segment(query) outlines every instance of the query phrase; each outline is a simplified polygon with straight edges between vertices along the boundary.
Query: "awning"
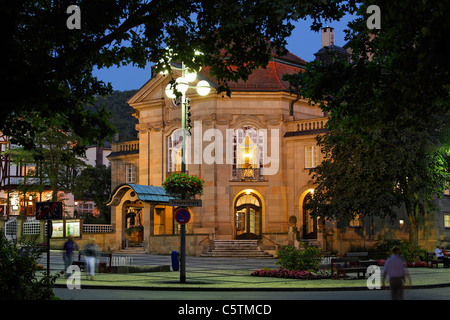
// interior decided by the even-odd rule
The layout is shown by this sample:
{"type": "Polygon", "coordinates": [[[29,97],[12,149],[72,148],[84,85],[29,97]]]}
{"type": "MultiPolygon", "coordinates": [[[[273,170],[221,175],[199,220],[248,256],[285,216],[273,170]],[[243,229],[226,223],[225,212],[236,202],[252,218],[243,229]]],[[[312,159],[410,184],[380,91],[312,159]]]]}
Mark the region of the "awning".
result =
{"type": "Polygon", "coordinates": [[[143,202],[150,202],[154,203],[167,204],[171,198],[166,193],[163,187],[151,186],[147,185],[129,184],[122,184],[117,186],[111,194],[110,198],[107,203],[108,206],[116,206],[120,203],[123,196],[131,189],[135,192],[139,200],[143,202]]]}

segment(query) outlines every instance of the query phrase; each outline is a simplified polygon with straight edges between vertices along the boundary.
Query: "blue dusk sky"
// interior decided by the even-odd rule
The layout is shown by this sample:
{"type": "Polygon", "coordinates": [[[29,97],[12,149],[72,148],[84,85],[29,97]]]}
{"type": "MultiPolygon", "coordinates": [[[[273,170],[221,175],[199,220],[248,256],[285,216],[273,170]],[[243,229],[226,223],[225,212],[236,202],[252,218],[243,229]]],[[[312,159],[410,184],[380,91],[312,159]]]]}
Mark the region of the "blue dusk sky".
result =
{"type": "MultiPolygon", "coordinates": [[[[94,70],[94,75],[106,83],[110,82],[115,90],[121,91],[139,89],[150,79],[150,73],[151,63],[144,69],[130,65],[121,67],[114,67],[106,69],[94,70]]],[[[315,59],[314,55],[321,47],[321,37],[320,32],[310,31],[311,20],[302,20],[297,22],[291,36],[287,40],[287,49],[294,54],[306,61],[311,61],[315,59]]],[[[345,43],[345,35],[344,31],[347,27],[347,23],[353,19],[353,16],[346,16],[339,21],[334,21],[327,24],[334,28],[335,36],[335,44],[342,47],[345,43]]]]}

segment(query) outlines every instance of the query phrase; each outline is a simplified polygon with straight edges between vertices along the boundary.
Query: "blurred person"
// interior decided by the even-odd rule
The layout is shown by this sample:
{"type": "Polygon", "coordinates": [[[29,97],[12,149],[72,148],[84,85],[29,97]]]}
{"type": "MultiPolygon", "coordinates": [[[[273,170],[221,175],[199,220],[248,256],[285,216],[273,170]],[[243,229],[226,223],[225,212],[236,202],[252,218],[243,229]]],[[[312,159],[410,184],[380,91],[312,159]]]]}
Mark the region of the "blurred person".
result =
{"type": "Polygon", "coordinates": [[[94,280],[96,262],[99,250],[97,245],[95,243],[95,239],[90,239],[88,244],[86,246],[84,251],[85,257],[85,266],[86,278],[92,280],[94,280]]]}
{"type": "Polygon", "coordinates": [[[391,295],[392,300],[404,300],[404,285],[407,279],[411,285],[411,279],[407,270],[406,262],[400,255],[400,248],[394,246],[393,250],[393,254],[386,260],[384,267],[384,271],[382,281],[382,286],[385,287],[385,280],[388,275],[389,279],[391,295]]]}
{"type": "Polygon", "coordinates": [[[65,268],[65,274],[67,279],[70,275],[67,271],[69,266],[71,266],[73,262],[73,251],[78,251],[79,249],[77,243],[74,241],[72,236],[69,236],[67,240],[64,244],[63,246],[64,254],[63,252],[63,257],[65,268]]]}

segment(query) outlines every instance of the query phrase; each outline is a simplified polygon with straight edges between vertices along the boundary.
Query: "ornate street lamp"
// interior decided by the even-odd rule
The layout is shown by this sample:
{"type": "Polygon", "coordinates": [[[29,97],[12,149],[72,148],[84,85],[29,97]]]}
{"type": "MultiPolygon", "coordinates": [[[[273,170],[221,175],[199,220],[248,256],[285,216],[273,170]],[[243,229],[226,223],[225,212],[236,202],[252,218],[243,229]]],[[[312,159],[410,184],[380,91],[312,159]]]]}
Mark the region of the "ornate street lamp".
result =
{"type": "Polygon", "coordinates": [[[182,145],[181,147],[182,157],[181,171],[186,173],[186,161],[185,146],[186,130],[187,124],[189,117],[188,113],[189,99],[187,99],[186,94],[188,89],[192,88],[196,89],[198,94],[202,96],[208,95],[211,89],[208,81],[202,80],[198,82],[196,86],[190,86],[189,82],[195,81],[197,77],[197,73],[189,69],[185,65],[182,61],[182,67],[178,68],[171,66],[171,69],[178,70],[182,71],[182,76],[177,78],[174,83],[169,83],[165,89],[165,93],[167,97],[173,99],[177,97],[176,91],[182,96],[181,105],[181,111],[182,117],[181,121],[182,137],[182,145]]]}
{"type": "MultiPolygon", "coordinates": [[[[186,147],[185,143],[186,139],[186,129],[190,120],[189,101],[191,100],[186,97],[187,90],[190,88],[195,88],[198,94],[205,97],[210,91],[210,86],[208,82],[204,80],[199,81],[196,86],[189,86],[189,82],[193,82],[197,77],[197,73],[190,70],[185,66],[183,61],[181,68],[178,68],[171,66],[171,69],[181,70],[182,76],[177,78],[174,84],[170,83],[166,86],[165,91],[166,96],[172,99],[177,97],[175,90],[182,96],[181,105],[181,112],[182,116],[181,123],[182,134],[181,155],[181,171],[186,173],[186,147]]],[[[181,223],[180,228],[180,283],[186,283],[186,273],[185,269],[186,259],[186,225],[181,223]]],[[[164,71],[163,74],[168,73],[164,71]]]]}

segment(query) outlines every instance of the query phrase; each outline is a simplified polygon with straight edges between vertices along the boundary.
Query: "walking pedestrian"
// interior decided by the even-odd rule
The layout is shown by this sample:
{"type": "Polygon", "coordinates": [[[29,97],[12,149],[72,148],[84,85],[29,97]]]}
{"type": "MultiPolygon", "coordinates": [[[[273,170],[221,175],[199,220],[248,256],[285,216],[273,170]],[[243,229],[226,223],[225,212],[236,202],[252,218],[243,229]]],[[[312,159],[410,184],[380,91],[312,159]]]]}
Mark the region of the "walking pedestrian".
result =
{"type": "Polygon", "coordinates": [[[90,239],[89,243],[86,245],[85,250],[85,266],[86,278],[92,280],[94,280],[96,262],[99,250],[98,251],[98,247],[95,243],[95,239],[90,239]]]}
{"type": "Polygon", "coordinates": [[[79,249],[77,243],[74,241],[72,236],[69,236],[63,247],[64,252],[63,253],[63,259],[65,267],[65,275],[67,279],[71,275],[67,272],[69,267],[70,266],[71,266],[73,262],[73,251],[78,251],[79,249]]]}
{"type": "Polygon", "coordinates": [[[400,248],[394,246],[393,250],[393,254],[386,260],[384,267],[384,271],[382,281],[382,286],[385,287],[385,280],[388,275],[389,279],[391,295],[392,300],[404,300],[404,284],[407,279],[411,284],[411,280],[406,266],[406,262],[400,255],[400,248]]]}

